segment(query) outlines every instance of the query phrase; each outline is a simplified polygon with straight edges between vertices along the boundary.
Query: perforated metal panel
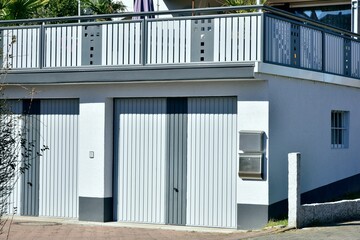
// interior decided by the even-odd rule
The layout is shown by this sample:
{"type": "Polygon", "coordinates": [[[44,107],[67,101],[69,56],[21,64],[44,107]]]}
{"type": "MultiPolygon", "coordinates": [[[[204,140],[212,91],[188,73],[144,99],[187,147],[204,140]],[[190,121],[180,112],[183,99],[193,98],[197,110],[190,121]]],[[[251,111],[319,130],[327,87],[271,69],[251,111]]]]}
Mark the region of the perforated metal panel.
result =
{"type": "Polygon", "coordinates": [[[351,52],[352,54],[351,47],[351,40],[349,39],[344,39],[344,75],[347,76],[351,76],[351,59],[352,61],[351,52]]]}
{"type": "Polygon", "coordinates": [[[191,61],[194,62],[214,61],[214,19],[208,18],[210,19],[200,19],[192,20],[191,24],[192,28],[191,41],[191,61]]]}
{"type": "Polygon", "coordinates": [[[102,26],[100,25],[92,25],[94,26],[86,25],[88,26],[83,26],[82,33],[83,34],[82,41],[82,65],[101,65],[102,63],[102,26]]]}
{"type": "Polygon", "coordinates": [[[296,66],[300,66],[300,26],[296,24],[291,24],[291,65],[296,66]]]}

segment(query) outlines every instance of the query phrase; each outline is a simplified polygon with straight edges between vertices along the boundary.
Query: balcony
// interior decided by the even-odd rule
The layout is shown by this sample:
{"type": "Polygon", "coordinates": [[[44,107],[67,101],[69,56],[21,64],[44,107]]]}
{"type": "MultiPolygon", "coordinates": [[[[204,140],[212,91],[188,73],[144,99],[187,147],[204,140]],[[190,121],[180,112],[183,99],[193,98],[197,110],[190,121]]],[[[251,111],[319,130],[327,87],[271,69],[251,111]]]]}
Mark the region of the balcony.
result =
{"type": "Polygon", "coordinates": [[[261,62],[360,79],[360,36],[349,32],[295,16],[289,13],[265,6],[243,6],[241,7],[215,8],[134,14],[129,13],[99,16],[68,17],[59,19],[33,19],[26,21],[0,21],[1,46],[3,53],[1,63],[9,72],[50,71],[60,71],[72,69],[99,69],[107,67],[118,69],[152,66],[165,67],[183,65],[191,67],[204,64],[217,66],[232,63],[254,64],[256,62],[261,62]],[[94,21],[98,18],[111,18],[124,19],[113,21],[94,21]],[[256,12],[238,13],[234,11],[254,9],[256,12]],[[76,21],[76,23],[56,24],[55,21],[76,21]],[[156,14],[161,17],[149,18],[143,16],[156,14]],[[166,17],[170,15],[175,16],[184,15],[180,17],[166,17]]]}

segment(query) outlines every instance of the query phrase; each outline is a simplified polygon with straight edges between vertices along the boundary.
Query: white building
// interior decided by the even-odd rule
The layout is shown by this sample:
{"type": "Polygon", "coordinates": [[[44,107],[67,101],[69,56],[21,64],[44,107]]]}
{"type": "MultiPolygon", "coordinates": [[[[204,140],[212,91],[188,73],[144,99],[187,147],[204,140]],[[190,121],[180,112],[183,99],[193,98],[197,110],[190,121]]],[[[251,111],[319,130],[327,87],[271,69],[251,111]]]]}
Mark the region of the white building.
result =
{"type": "Polygon", "coordinates": [[[66,24],[49,24],[2,28],[2,45],[13,57],[8,59],[6,53],[2,62],[11,61],[11,69],[6,76],[6,98],[24,100],[13,105],[15,115],[24,112],[33,122],[27,123],[39,145],[48,145],[50,150],[34,162],[30,171],[23,176],[12,196],[10,210],[16,205],[19,214],[41,216],[75,218],[80,220],[133,222],[246,229],[263,227],[269,219],[287,214],[287,153],[297,151],[302,152],[302,182],[303,202],[323,201],[344,193],[360,190],[360,157],[359,153],[360,117],[360,43],[356,34],[328,26],[275,9],[263,8],[263,12],[220,14],[221,9],[211,9],[216,15],[206,15],[206,11],[176,12],[180,17],[66,24]],[[7,49],[11,37],[16,35],[16,41],[11,48],[7,49]],[[32,88],[36,93],[32,96],[28,94],[32,88]]]}

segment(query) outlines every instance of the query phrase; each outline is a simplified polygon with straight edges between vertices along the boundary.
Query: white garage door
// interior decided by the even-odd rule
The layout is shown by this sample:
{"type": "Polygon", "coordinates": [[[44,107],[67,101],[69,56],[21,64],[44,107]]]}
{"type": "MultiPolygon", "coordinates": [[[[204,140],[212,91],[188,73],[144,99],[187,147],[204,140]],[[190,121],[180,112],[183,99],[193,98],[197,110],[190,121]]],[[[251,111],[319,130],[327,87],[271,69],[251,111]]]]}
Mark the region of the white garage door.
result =
{"type": "Polygon", "coordinates": [[[187,225],[236,228],[236,178],[237,174],[236,167],[236,98],[228,97],[212,98],[189,98],[188,105],[188,166],[187,216],[187,225]]]}
{"type": "Polygon", "coordinates": [[[115,169],[119,169],[116,175],[117,182],[115,184],[118,193],[115,196],[117,220],[122,221],[152,223],[165,223],[165,170],[166,140],[166,99],[121,99],[115,100],[115,155],[117,159],[115,169]]]}
{"type": "Polygon", "coordinates": [[[32,149],[33,154],[29,159],[31,167],[24,174],[20,175],[9,201],[9,212],[14,213],[15,208],[17,214],[35,216],[61,217],[74,218],[78,218],[78,183],[77,179],[78,171],[78,127],[79,101],[75,99],[47,100],[40,100],[32,99],[34,100],[10,101],[14,115],[20,117],[20,124],[25,127],[25,137],[29,144],[33,145],[32,149]],[[49,149],[40,156],[36,155],[45,144],[49,149]]]}
{"type": "Polygon", "coordinates": [[[119,221],[173,224],[185,225],[236,228],[236,222],[236,118],[236,97],[210,97],[208,98],[175,98],[119,99],[115,100],[115,184],[115,213],[119,221]]]}

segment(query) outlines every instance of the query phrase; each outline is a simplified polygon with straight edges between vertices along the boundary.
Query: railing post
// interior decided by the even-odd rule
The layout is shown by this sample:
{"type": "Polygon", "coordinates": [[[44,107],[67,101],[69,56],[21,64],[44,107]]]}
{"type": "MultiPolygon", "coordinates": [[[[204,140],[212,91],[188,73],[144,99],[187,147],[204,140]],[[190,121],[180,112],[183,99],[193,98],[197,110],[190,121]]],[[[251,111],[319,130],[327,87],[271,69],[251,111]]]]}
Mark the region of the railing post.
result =
{"type": "Polygon", "coordinates": [[[267,14],[263,13],[261,15],[261,26],[260,33],[259,44],[259,48],[260,54],[259,52],[259,57],[258,61],[263,62],[267,62],[265,61],[266,57],[266,48],[267,50],[266,43],[266,31],[267,33],[266,24],[266,15],[267,14]]]}
{"type": "Polygon", "coordinates": [[[301,160],[301,153],[289,153],[288,156],[288,226],[297,228],[301,227],[301,209],[300,180],[301,170],[300,166],[301,160]]]}
{"type": "MultiPolygon", "coordinates": [[[[261,0],[256,0],[256,5],[261,5],[261,0]]],[[[259,7],[258,12],[261,13],[262,11],[261,7],[260,9],[259,7]]]]}
{"type": "Polygon", "coordinates": [[[352,28],[352,32],[357,33],[359,33],[359,0],[352,0],[351,3],[351,12],[352,28]]]}
{"type": "Polygon", "coordinates": [[[326,68],[325,70],[326,60],[326,52],[325,37],[325,33],[326,32],[322,31],[322,72],[325,72],[326,68]]]}
{"type": "Polygon", "coordinates": [[[142,65],[146,65],[147,63],[147,54],[148,48],[147,50],[148,33],[148,29],[146,17],[145,16],[142,22],[143,26],[142,31],[142,36],[143,34],[142,41],[141,56],[142,58],[142,65]]]}
{"type": "Polygon", "coordinates": [[[44,61],[45,43],[45,22],[42,22],[41,27],[40,25],[39,42],[39,67],[41,70],[44,66],[44,61]]]}

